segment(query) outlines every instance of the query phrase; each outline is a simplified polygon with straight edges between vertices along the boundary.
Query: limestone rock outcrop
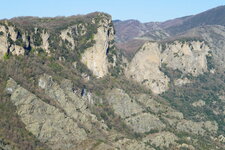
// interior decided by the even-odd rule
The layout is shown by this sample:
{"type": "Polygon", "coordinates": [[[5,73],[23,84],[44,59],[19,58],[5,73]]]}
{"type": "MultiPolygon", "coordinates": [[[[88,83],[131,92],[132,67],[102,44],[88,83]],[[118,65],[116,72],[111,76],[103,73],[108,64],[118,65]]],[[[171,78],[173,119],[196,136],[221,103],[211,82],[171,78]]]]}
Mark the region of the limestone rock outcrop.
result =
{"type": "MultiPolygon", "coordinates": [[[[39,18],[39,22],[35,23],[35,18],[29,18],[27,21],[29,28],[23,24],[23,19],[25,20],[28,18],[15,18],[11,20],[4,20],[0,21],[0,43],[1,41],[0,50],[0,59],[3,59],[3,55],[6,58],[11,55],[27,55],[30,53],[38,55],[45,55],[55,57],[60,60],[74,61],[78,61],[82,63],[98,78],[104,77],[108,73],[110,68],[115,66],[117,59],[115,52],[111,52],[115,50],[114,39],[114,29],[111,18],[108,14],[101,13],[95,12],[97,13],[90,14],[86,16],[82,16],[76,17],[72,16],[64,21],[68,23],[63,23],[59,25],[59,19],[57,18],[52,19],[53,23],[46,18],[39,18]],[[55,25],[58,24],[58,27],[55,25]]],[[[78,67],[82,68],[82,65],[78,67]]]]}
{"type": "Polygon", "coordinates": [[[41,45],[42,49],[46,50],[47,53],[50,53],[49,46],[49,41],[48,41],[50,36],[49,33],[48,33],[44,31],[43,31],[41,35],[42,41],[42,47],[41,45]]]}
{"type": "Polygon", "coordinates": [[[148,145],[143,142],[138,141],[134,140],[126,139],[122,139],[118,141],[115,143],[115,146],[120,149],[127,150],[131,150],[129,149],[136,150],[155,150],[154,148],[149,145],[148,145]]]}
{"type": "Polygon", "coordinates": [[[84,54],[82,54],[81,62],[83,62],[93,73],[93,74],[99,78],[104,76],[108,73],[109,63],[107,57],[108,50],[109,50],[111,46],[110,43],[114,38],[114,31],[112,26],[109,25],[113,22],[111,22],[111,19],[106,18],[104,19],[103,19],[98,28],[96,33],[93,38],[95,40],[95,44],[91,47],[85,50],[84,54]]]}
{"type": "Polygon", "coordinates": [[[191,82],[188,78],[184,78],[182,79],[181,77],[180,79],[176,79],[174,82],[175,85],[178,86],[182,86],[186,84],[191,83],[191,82]]]}
{"type": "Polygon", "coordinates": [[[162,72],[160,71],[161,61],[161,54],[159,44],[154,42],[148,42],[150,43],[145,43],[143,46],[134,57],[128,67],[126,72],[126,76],[141,83],[152,90],[154,93],[159,94],[165,91],[169,88],[169,83],[170,79],[162,72]]]}
{"type": "Polygon", "coordinates": [[[71,35],[72,35],[72,28],[67,28],[69,29],[66,29],[62,31],[61,30],[61,35],[59,36],[63,39],[62,40],[66,41],[67,40],[70,44],[71,45],[67,48],[70,48],[72,51],[75,47],[75,42],[71,35]]]}
{"type": "Polygon", "coordinates": [[[209,46],[204,42],[199,41],[183,42],[179,41],[175,41],[174,43],[168,44],[165,45],[165,49],[162,54],[162,63],[164,63],[169,67],[175,70],[176,69],[180,70],[181,71],[186,74],[190,73],[191,75],[196,76],[205,72],[208,71],[207,68],[207,61],[206,56],[208,55],[208,51],[210,50],[209,46]]]}
{"type": "Polygon", "coordinates": [[[125,119],[125,123],[132,128],[135,132],[139,133],[143,133],[148,132],[152,130],[160,130],[164,128],[165,128],[165,126],[160,120],[157,116],[154,115],[149,113],[145,113],[145,109],[147,108],[141,106],[135,99],[133,99],[126,93],[123,90],[119,89],[114,89],[110,91],[109,90],[107,97],[108,100],[110,105],[111,105],[117,115],[121,116],[120,117],[125,119]]]}
{"type": "Polygon", "coordinates": [[[48,41],[50,36],[48,32],[43,30],[42,33],[41,32],[39,36],[37,29],[35,29],[36,31],[32,33],[28,34],[28,32],[23,32],[18,28],[14,25],[9,25],[9,24],[6,20],[5,24],[1,25],[0,26],[0,33],[1,31],[0,40],[0,59],[2,59],[4,55],[9,55],[10,53],[13,55],[24,55],[27,49],[31,50],[31,46],[35,49],[41,48],[47,52],[48,53],[50,53],[49,46],[49,41],[48,41]],[[35,40],[36,37],[38,40],[38,42],[36,41],[35,40]]]}
{"type": "Polygon", "coordinates": [[[100,131],[105,132],[106,132],[107,128],[108,128],[106,124],[105,126],[103,119],[102,121],[98,121],[95,115],[93,114],[87,109],[88,107],[87,103],[76,94],[74,93],[72,89],[72,85],[70,81],[65,79],[66,80],[62,80],[61,85],[60,85],[53,81],[51,76],[44,74],[44,75],[40,77],[38,85],[44,90],[46,94],[56,102],[64,111],[67,115],[68,116],[79,122],[80,125],[81,123],[83,127],[90,132],[93,132],[95,128],[94,124],[98,125],[100,127],[100,131]]]}
{"type": "Polygon", "coordinates": [[[171,145],[177,144],[176,143],[176,142],[178,139],[178,137],[172,133],[168,132],[161,132],[153,134],[152,134],[144,138],[143,141],[147,143],[151,143],[150,144],[160,148],[167,147],[167,148],[171,145]]]}
{"type": "Polygon", "coordinates": [[[109,92],[107,99],[108,99],[110,106],[111,104],[116,114],[120,115],[122,118],[126,118],[131,116],[142,112],[143,110],[140,105],[139,105],[133,100],[129,97],[129,95],[122,90],[120,89],[113,89],[113,90],[109,92]]]}
{"type": "Polygon", "coordinates": [[[198,101],[197,101],[193,103],[192,104],[193,107],[201,107],[205,106],[205,101],[201,100],[200,100],[198,101]]]}
{"type": "Polygon", "coordinates": [[[158,117],[154,115],[147,113],[142,113],[142,114],[135,116],[129,117],[131,118],[126,119],[126,123],[136,132],[141,133],[149,132],[153,130],[161,130],[165,128],[166,127],[158,117]]]}
{"type": "Polygon", "coordinates": [[[177,127],[178,131],[182,131],[194,134],[203,135],[207,132],[211,133],[212,134],[216,133],[218,129],[218,126],[216,122],[209,121],[203,122],[194,122],[190,120],[182,120],[184,121],[180,121],[177,125],[177,127]]]}
{"type": "Polygon", "coordinates": [[[25,89],[21,87],[12,79],[9,79],[7,87],[8,91],[11,95],[11,100],[17,108],[17,112],[21,119],[24,123],[26,125],[26,129],[36,136],[39,140],[47,144],[54,149],[71,149],[74,145],[71,143],[78,143],[81,141],[86,139],[87,137],[85,130],[79,127],[76,121],[66,115],[57,108],[48,104],[44,102],[36,96],[25,89]]]}
{"type": "MultiPolygon", "coordinates": [[[[145,43],[142,47],[136,54],[129,64],[127,68],[125,73],[128,78],[135,80],[152,90],[152,92],[156,94],[160,94],[168,90],[170,80],[168,76],[163,73],[160,69],[162,67],[167,67],[171,68],[175,70],[177,69],[185,74],[190,74],[194,76],[198,76],[198,75],[208,71],[207,65],[207,61],[206,57],[208,54],[209,48],[205,42],[197,41],[184,42],[178,41],[163,43],[153,42],[149,42],[145,43]]],[[[181,83],[182,84],[189,83],[187,80],[181,83]]],[[[175,84],[180,84],[179,82],[175,84]]]]}
{"type": "Polygon", "coordinates": [[[8,49],[8,45],[7,32],[5,26],[0,25],[0,34],[1,32],[0,39],[0,44],[1,42],[0,47],[0,59],[2,59],[2,57],[3,57],[6,52],[7,54],[8,49]]]}
{"type": "MultiPolygon", "coordinates": [[[[23,55],[25,51],[25,50],[21,45],[17,45],[17,44],[16,40],[17,41],[18,34],[15,30],[17,29],[13,26],[7,25],[0,25],[0,34],[1,32],[0,37],[0,59],[2,59],[4,55],[11,53],[13,54],[11,55],[23,55]]],[[[5,23],[7,24],[7,22],[5,23]]]]}

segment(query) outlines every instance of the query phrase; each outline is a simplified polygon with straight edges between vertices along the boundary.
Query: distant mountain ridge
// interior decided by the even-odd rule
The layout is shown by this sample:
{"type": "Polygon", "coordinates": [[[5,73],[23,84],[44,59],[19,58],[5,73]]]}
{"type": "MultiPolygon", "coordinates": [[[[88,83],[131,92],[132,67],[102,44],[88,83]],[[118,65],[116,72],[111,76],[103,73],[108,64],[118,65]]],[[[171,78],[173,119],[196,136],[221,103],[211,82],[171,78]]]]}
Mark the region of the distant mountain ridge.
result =
{"type": "Polygon", "coordinates": [[[115,27],[116,33],[116,38],[117,46],[121,49],[125,50],[126,53],[135,53],[136,50],[143,44],[143,40],[146,41],[155,41],[164,40],[169,38],[173,38],[175,36],[179,34],[181,34],[191,29],[202,26],[211,25],[225,25],[225,6],[221,6],[214,8],[198,14],[174,19],[163,22],[152,22],[142,23],[137,20],[132,20],[118,21],[118,20],[113,22],[115,27]],[[127,43],[131,44],[132,46],[127,47],[127,43]]]}
{"type": "MultiPolygon", "coordinates": [[[[189,17],[177,18],[182,22],[178,23],[177,23],[171,26],[168,26],[169,21],[164,22],[160,24],[160,27],[164,29],[168,32],[173,35],[189,30],[189,29],[201,26],[208,25],[225,25],[225,6],[220,6],[215,8],[214,8],[198,14],[197,15],[187,16],[189,17]]],[[[172,20],[170,21],[174,22],[178,19],[173,19],[175,20],[172,20]]]]}

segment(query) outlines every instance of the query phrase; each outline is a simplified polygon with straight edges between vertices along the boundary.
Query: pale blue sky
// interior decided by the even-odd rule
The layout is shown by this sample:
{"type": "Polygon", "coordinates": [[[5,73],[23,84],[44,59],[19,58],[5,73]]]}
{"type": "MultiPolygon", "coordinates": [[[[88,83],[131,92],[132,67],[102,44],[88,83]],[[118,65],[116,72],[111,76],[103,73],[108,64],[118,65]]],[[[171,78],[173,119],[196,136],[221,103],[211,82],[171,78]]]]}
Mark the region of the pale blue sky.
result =
{"type": "Polygon", "coordinates": [[[10,18],[18,16],[37,16],[44,17],[63,16],[67,16],[79,14],[85,14],[96,11],[106,12],[112,15],[113,19],[127,20],[128,19],[137,19],[143,22],[158,21],[164,21],[170,19],[199,13],[208,9],[222,5],[225,5],[225,0],[79,0],[19,0],[1,0],[0,11],[0,19],[6,18],[10,18]]]}

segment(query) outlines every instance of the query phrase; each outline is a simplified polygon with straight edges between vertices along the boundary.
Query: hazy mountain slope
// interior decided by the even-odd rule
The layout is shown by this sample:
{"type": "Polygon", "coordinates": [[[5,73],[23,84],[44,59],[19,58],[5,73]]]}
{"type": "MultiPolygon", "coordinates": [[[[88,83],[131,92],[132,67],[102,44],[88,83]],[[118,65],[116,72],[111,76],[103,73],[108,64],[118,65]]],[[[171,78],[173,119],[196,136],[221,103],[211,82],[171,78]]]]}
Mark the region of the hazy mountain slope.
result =
{"type": "Polygon", "coordinates": [[[133,20],[121,21],[118,20],[113,22],[115,27],[116,31],[119,31],[115,34],[117,35],[117,40],[122,41],[127,41],[134,38],[139,36],[143,34],[146,30],[144,25],[143,24],[136,20],[133,20]]]}
{"type": "Polygon", "coordinates": [[[131,55],[132,56],[136,51],[143,43],[144,42],[149,40],[154,41],[156,41],[164,39],[168,37],[169,35],[163,30],[159,27],[159,23],[154,22],[146,23],[140,23],[139,21],[135,20],[127,20],[125,21],[115,21],[113,22],[115,27],[116,33],[116,45],[119,49],[123,49],[124,52],[125,50],[125,54],[129,56],[131,55]]]}
{"type": "Polygon", "coordinates": [[[195,27],[209,25],[225,25],[225,6],[221,6],[216,8],[211,9],[199,14],[187,17],[175,19],[176,20],[171,20],[170,22],[175,22],[174,24],[169,26],[167,25],[169,22],[165,22],[160,25],[161,27],[170,33],[174,35],[188,30],[195,27]],[[179,21],[177,23],[177,20],[181,20],[179,21]]]}

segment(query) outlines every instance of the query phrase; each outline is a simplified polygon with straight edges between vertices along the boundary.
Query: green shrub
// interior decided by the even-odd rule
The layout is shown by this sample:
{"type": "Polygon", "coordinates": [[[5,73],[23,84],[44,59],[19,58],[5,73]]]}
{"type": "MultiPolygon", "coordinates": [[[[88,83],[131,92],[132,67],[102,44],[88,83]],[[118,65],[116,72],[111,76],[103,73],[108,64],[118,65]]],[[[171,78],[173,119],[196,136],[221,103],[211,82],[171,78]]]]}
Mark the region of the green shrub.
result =
{"type": "Polygon", "coordinates": [[[179,70],[177,69],[174,70],[174,69],[167,67],[167,64],[166,63],[162,63],[161,68],[160,66],[160,71],[161,71],[172,80],[177,79],[181,77],[183,73],[179,70]]]}
{"type": "Polygon", "coordinates": [[[63,67],[57,63],[53,62],[48,65],[54,72],[61,72],[63,69],[63,67]]]}
{"type": "Polygon", "coordinates": [[[109,47],[106,52],[108,60],[110,63],[114,63],[114,58],[112,57],[116,56],[116,51],[115,47],[109,47]]]}
{"type": "Polygon", "coordinates": [[[7,39],[11,46],[12,44],[13,46],[14,42],[13,39],[12,41],[10,34],[7,38],[7,39]]]}
{"type": "Polygon", "coordinates": [[[166,45],[167,44],[163,43],[161,45],[162,52],[164,52],[166,49],[166,45]]]}
{"type": "Polygon", "coordinates": [[[206,55],[208,56],[206,56],[207,62],[207,66],[210,71],[212,69],[215,68],[214,62],[213,61],[213,57],[211,56],[206,55]]]}
{"type": "Polygon", "coordinates": [[[7,53],[6,52],[3,56],[3,59],[6,60],[10,58],[10,55],[7,53]]]}
{"type": "Polygon", "coordinates": [[[4,35],[4,32],[0,31],[0,36],[4,35]]]}
{"type": "Polygon", "coordinates": [[[21,38],[20,38],[16,40],[15,43],[16,45],[21,46],[22,46],[23,48],[24,44],[21,38]]]}
{"type": "Polygon", "coordinates": [[[42,40],[41,36],[39,32],[37,32],[37,33],[33,35],[33,41],[35,46],[39,46],[42,45],[42,40]]]}

